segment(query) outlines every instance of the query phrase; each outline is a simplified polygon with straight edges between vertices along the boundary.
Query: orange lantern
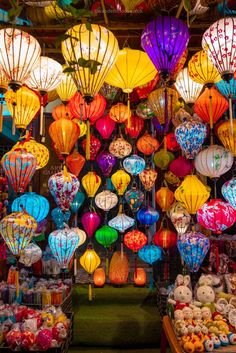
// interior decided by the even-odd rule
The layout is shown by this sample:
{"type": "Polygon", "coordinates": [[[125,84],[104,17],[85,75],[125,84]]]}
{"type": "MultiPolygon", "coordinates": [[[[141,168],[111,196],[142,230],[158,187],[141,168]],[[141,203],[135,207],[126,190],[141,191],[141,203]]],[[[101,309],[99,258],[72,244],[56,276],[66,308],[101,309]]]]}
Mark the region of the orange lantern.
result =
{"type": "Polygon", "coordinates": [[[79,174],[83,168],[85,163],[85,159],[83,155],[82,155],[75,149],[74,149],[73,153],[66,157],[66,164],[72,174],[76,175],[78,177],[79,174]]]}
{"type": "Polygon", "coordinates": [[[150,155],[155,152],[158,148],[159,147],[159,143],[156,138],[147,133],[146,133],[141,137],[139,138],[136,144],[138,150],[144,154],[146,155],[150,155]]]}
{"type": "Polygon", "coordinates": [[[170,207],[174,200],[174,193],[167,187],[162,187],[155,193],[155,197],[156,201],[161,208],[162,211],[167,211],[170,207]]]}
{"type": "Polygon", "coordinates": [[[221,122],[217,127],[216,129],[216,133],[221,142],[224,146],[225,148],[229,150],[233,153],[234,157],[236,157],[236,121],[234,118],[233,121],[233,134],[231,124],[229,120],[221,122]]]}
{"type": "Polygon", "coordinates": [[[53,122],[49,127],[49,134],[52,140],[55,145],[55,148],[61,152],[59,153],[63,156],[69,155],[70,152],[74,146],[80,134],[80,129],[78,125],[72,121],[67,119],[62,118],[53,122]]]}
{"type": "Polygon", "coordinates": [[[52,113],[52,117],[53,115],[54,120],[58,120],[62,118],[67,119],[73,119],[73,115],[72,115],[70,110],[69,110],[68,106],[61,103],[53,108],[52,113]]]}
{"type": "Polygon", "coordinates": [[[176,245],[177,241],[177,234],[174,232],[166,228],[162,228],[154,234],[153,243],[156,245],[161,247],[166,250],[176,245]]]}
{"type": "Polygon", "coordinates": [[[93,278],[94,285],[97,287],[103,287],[105,283],[106,279],[105,270],[101,267],[98,268],[94,271],[93,278]]]}
{"type": "Polygon", "coordinates": [[[123,123],[127,121],[129,114],[131,117],[131,112],[129,112],[129,110],[127,106],[122,103],[117,103],[117,104],[111,107],[109,113],[110,118],[116,122],[117,123],[123,123]]]}
{"type": "Polygon", "coordinates": [[[157,173],[155,169],[151,168],[146,168],[138,175],[146,191],[151,191],[152,188],[155,183],[157,177],[157,173]]]}
{"type": "Polygon", "coordinates": [[[145,268],[139,268],[138,266],[136,276],[134,273],[134,282],[136,286],[144,286],[146,283],[146,273],[144,269],[145,268]]]}

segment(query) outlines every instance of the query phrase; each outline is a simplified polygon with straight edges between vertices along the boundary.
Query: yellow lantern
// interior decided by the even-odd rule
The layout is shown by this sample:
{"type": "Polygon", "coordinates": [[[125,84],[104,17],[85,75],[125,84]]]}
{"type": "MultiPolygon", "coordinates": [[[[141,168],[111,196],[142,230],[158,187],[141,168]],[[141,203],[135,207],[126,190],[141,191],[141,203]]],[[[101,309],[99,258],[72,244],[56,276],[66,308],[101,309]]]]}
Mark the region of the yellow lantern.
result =
{"type": "Polygon", "coordinates": [[[164,124],[165,122],[165,101],[167,98],[168,114],[169,120],[173,115],[174,109],[178,101],[179,96],[177,91],[171,88],[168,88],[160,87],[149,94],[148,99],[148,103],[149,103],[152,110],[155,114],[160,124],[164,124]]]}
{"type": "Polygon", "coordinates": [[[221,142],[224,146],[225,148],[229,150],[233,153],[234,157],[236,157],[236,121],[234,118],[233,121],[233,132],[232,130],[230,120],[221,122],[217,128],[216,133],[221,142]]]}
{"type": "Polygon", "coordinates": [[[32,90],[27,87],[23,86],[15,92],[12,90],[7,91],[5,94],[5,100],[7,105],[8,111],[9,109],[11,115],[14,120],[15,126],[20,129],[25,129],[30,123],[33,119],[40,108],[40,101],[38,95],[32,90]]]}
{"type": "Polygon", "coordinates": [[[81,182],[82,182],[83,187],[85,190],[89,198],[90,197],[94,197],[101,183],[101,179],[94,171],[90,171],[83,177],[81,182]]]}
{"type": "Polygon", "coordinates": [[[69,29],[66,33],[69,37],[62,42],[62,53],[67,65],[74,69],[76,69],[71,74],[74,81],[85,99],[88,103],[96,93],[98,93],[109,71],[114,64],[119,50],[118,42],[113,33],[104,27],[98,25],[92,24],[91,29],[87,29],[86,24],[79,24],[69,29]],[[89,67],[85,65],[90,63],[89,67]]]}
{"type": "Polygon", "coordinates": [[[200,207],[206,202],[210,195],[210,193],[209,188],[204,185],[197,177],[196,175],[187,175],[184,179],[180,186],[177,188],[174,194],[176,200],[184,204],[185,207],[190,214],[195,214],[200,207]]]}
{"type": "Polygon", "coordinates": [[[194,54],[190,60],[189,59],[188,67],[188,71],[189,75],[193,81],[194,81],[201,84],[210,84],[210,85],[220,81],[221,77],[217,69],[208,57],[206,52],[202,50],[194,54]]]}
{"type": "Polygon", "coordinates": [[[51,1],[51,3],[49,6],[45,6],[44,10],[47,17],[51,19],[54,19],[61,20],[65,18],[69,18],[72,17],[72,14],[69,12],[62,9],[57,5],[57,1],[51,1]]]}
{"type": "Polygon", "coordinates": [[[125,170],[120,169],[111,176],[111,179],[112,183],[116,189],[119,196],[122,196],[127,188],[130,182],[131,178],[129,174],[124,171],[125,170]]]}
{"type": "Polygon", "coordinates": [[[59,97],[57,93],[56,89],[53,90],[48,92],[47,95],[47,103],[53,102],[54,101],[58,99],[59,99],[59,97]]]}
{"type": "Polygon", "coordinates": [[[76,123],[79,127],[80,129],[80,133],[79,138],[83,136],[87,133],[87,126],[85,122],[84,121],[80,121],[79,119],[74,118],[72,121],[76,123]]]}
{"type": "Polygon", "coordinates": [[[174,200],[174,193],[167,187],[162,187],[155,193],[155,197],[156,201],[161,208],[162,211],[164,212],[168,210],[172,204],[174,200]]]}
{"type": "Polygon", "coordinates": [[[60,98],[63,103],[66,104],[72,97],[77,91],[77,88],[71,76],[67,73],[63,73],[61,77],[61,81],[59,85],[57,86],[56,91],[60,98]]]}
{"type": "Polygon", "coordinates": [[[128,12],[132,12],[137,6],[143,2],[143,0],[121,0],[125,7],[125,11],[128,12]]]}

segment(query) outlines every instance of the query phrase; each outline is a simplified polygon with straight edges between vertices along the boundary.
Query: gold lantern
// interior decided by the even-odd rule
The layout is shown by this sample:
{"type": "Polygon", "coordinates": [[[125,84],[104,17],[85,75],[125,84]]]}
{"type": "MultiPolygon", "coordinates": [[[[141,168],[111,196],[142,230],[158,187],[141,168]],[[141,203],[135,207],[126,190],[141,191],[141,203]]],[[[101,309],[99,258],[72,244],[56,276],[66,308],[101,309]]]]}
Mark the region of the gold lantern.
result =
{"type": "Polygon", "coordinates": [[[79,138],[80,132],[78,125],[72,121],[71,120],[62,118],[53,122],[49,127],[49,134],[51,138],[54,143],[56,148],[60,151],[61,155],[69,155],[77,140],[79,138]]]}
{"type": "Polygon", "coordinates": [[[216,133],[219,139],[226,149],[230,150],[233,154],[235,158],[236,156],[236,121],[234,118],[233,121],[233,132],[232,130],[231,123],[228,119],[228,121],[224,121],[221,123],[219,125],[216,130],[216,133]]]}
{"type": "Polygon", "coordinates": [[[120,169],[111,176],[111,179],[112,183],[117,191],[118,195],[122,196],[127,188],[130,182],[131,178],[129,174],[124,171],[125,170],[120,169]]]}
{"type": "Polygon", "coordinates": [[[83,136],[87,133],[87,126],[85,122],[84,121],[80,121],[79,119],[74,118],[73,121],[74,122],[78,125],[80,129],[80,133],[79,138],[83,136]]]}
{"type": "Polygon", "coordinates": [[[90,171],[83,177],[81,182],[82,182],[83,187],[85,190],[89,198],[90,197],[94,197],[101,183],[101,179],[94,171],[90,171]]]}
{"type": "Polygon", "coordinates": [[[60,98],[63,103],[66,104],[72,97],[77,91],[77,88],[71,76],[67,73],[63,73],[61,77],[61,81],[59,85],[57,86],[56,91],[60,98]]]}
{"type": "Polygon", "coordinates": [[[167,187],[162,187],[155,193],[155,197],[156,201],[161,208],[161,210],[165,212],[166,211],[169,209],[172,204],[174,200],[174,193],[166,186],[167,187]]]}

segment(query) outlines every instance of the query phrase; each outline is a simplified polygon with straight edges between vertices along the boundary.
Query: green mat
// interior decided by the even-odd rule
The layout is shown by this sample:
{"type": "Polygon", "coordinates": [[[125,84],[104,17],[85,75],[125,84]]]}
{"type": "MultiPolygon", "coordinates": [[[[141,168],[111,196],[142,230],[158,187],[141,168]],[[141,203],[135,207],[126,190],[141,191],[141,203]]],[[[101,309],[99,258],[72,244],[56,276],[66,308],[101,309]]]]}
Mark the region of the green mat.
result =
{"type": "Polygon", "coordinates": [[[130,286],[126,286],[118,288],[106,285],[104,288],[95,288],[94,293],[95,299],[91,302],[88,301],[88,287],[85,285],[76,285],[73,291],[73,309],[75,314],[74,323],[74,335],[73,346],[77,346],[91,347],[95,346],[102,347],[139,347],[158,347],[160,343],[161,321],[156,304],[156,295],[155,291],[151,291],[147,288],[141,288],[130,286]]]}

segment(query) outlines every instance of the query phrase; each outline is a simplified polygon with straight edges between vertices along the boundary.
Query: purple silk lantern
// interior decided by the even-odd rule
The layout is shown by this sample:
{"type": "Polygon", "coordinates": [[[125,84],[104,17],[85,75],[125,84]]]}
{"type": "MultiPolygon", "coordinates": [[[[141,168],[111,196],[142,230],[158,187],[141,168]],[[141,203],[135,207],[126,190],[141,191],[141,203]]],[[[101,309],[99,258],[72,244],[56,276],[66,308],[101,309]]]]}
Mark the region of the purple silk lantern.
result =
{"type": "Polygon", "coordinates": [[[148,55],[152,61],[158,71],[160,75],[163,79],[167,80],[187,47],[190,36],[188,26],[182,21],[174,17],[168,16],[159,16],[158,18],[150,22],[144,29],[142,33],[141,40],[141,45],[148,55]]]}
{"type": "Polygon", "coordinates": [[[97,162],[104,176],[107,177],[109,176],[116,162],[116,157],[113,156],[113,155],[106,151],[100,152],[96,159],[97,162]]]}
{"type": "Polygon", "coordinates": [[[101,222],[101,219],[99,215],[95,212],[93,212],[89,211],[89,212],[84,213],[81,218],[81,221],[84,229],[88,236],[89,237],[91,238],[94,234],[95,232],[98,228],[101,222]]]}

